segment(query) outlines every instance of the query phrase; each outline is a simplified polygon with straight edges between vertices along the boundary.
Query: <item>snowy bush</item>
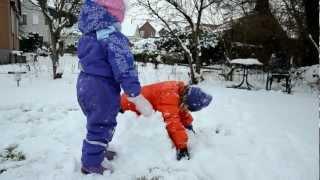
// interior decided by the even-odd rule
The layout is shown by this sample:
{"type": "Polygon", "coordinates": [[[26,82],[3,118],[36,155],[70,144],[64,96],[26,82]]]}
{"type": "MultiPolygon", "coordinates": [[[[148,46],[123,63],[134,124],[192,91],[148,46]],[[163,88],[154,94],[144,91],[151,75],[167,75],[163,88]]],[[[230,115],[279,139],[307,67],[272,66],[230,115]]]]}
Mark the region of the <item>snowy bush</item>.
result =
{"type": "Polygon", "coordinates": [[[151,62],[151,63],[155,61],[158,56],[158,54],[156,54],[145,52],[141,52],[143,53],[134,54],[135,60],[139,62],[145,62],[143,63],[151,62]]]}
{"type": "MultiPolygon", "coordinates": [[[[219,42],[218,36],[214,33],[209,31],[202,31],[199,40],[200,59],[201,59],[203,64],[204,63],[207,65],[211,64],[215,61],[220,61],[224,54],[224,50],[222,47],[219,42]]],[[[156,41],[155,43],[157,44],[158,48],[162,52],[161,54],[165,55],[167,59],[174,59],[177,61],[174,63],[181,63],[188,64],[187,60],[184,56],[184,52],[180,44],[176,38],[169,34],[166,34],[166,36],[163,36],[156,41]],[[169,57],[167,56],[171,56],[171,58],[169,57]],[[178,56],[178,58],[175,57],[178,56]]],[[[184,31],[174,30],[176,35],[177,35],[186,46],[186,47],[190,48],[191,46],[190,41],[191,43],[191,35],[192,35],[190,31],[184,31]]]]}
{"type": "Polygon", "coordinates": [[[153,38],[149,38],[147,39],[142,39],[138,41],[133,43],[134,45],[132,49],[132,51],[134,54],[149,53],[154,53],[158,52],[157,45],[155,43],[155,39],[153,38]]]}
{"type": "Polygon", "coordinates": [[[318,63],[317,65],[302,67],[293,70],[292,75],[293,86],[295,87],[302,86],[307,86],[311,88],[313,90],[318,91],[316,90],[320,91],[320,79],[319,72],[320,66],[318,63]]]}
{"type": "Polygon", "coordinates": [[[18,145],[14,144],[15,145],[11,145],[6,148],[5,147],[4,153],[3,151],[0,155],[0,162],[9,160],[16,161],[21,161],[26,159],[25,155],[20,151],[17,150],[18,145]]]}
{"type": "Polygon", "coordinates": [[[34,52],[38,49],[37,48],[42,46],[43,44],[43,40],[41,36],[38,35],[40,34],[34,33],[28,33],[30,34],[21,37],[20,44],[20,49],[25,52],[34,52]]]}
{"type": "Polygon", "coordinates": [[[314,65],[307,68],[304,75],[306,81],[310,84],[319,83],[319,73],[320,65],[318,64],[319,65],[314,65]]]}
{"type": "MultiPolygon", "coordinates": [[[[159,38],[154,38],[142,39],[132,43],[134,44],[132,51],[137,61],[144,62],[159,63],[156,57],[161,56],[161,62],[168,64],[172,64],[179,63],[188,64],[188,61],[180,44],[176,38],[169,34],[167,34],[159,38]]],[[[224,58],[224,49],[221,42],[219,44],[218,36],[214,33],[207,31],[202,31],[199,41],[200,57],[204,65],[209,65],[224,58]]],[[[191,32],[187,31],[181,31],[175,30],[177,34],[182,41],[187,47],[191,46],[190,44],[191,36],[191,32]]]]}
{"type": "Polygon", "coordinates": [[[133,43],[134,45],[132,49],[132,51],[134,55],[136,61],[147,63],[148,62],[153,63],[156,65],[155,67],[157,68],[157,64],[161,62],[158,61],[159,58],[156,58],[159,56],[160,52],[159,52],[156,44],[155,43],[155,39],[153,38],[147,38],[149,39],[144,39],[138,40],[138,41],[133,43]]]}

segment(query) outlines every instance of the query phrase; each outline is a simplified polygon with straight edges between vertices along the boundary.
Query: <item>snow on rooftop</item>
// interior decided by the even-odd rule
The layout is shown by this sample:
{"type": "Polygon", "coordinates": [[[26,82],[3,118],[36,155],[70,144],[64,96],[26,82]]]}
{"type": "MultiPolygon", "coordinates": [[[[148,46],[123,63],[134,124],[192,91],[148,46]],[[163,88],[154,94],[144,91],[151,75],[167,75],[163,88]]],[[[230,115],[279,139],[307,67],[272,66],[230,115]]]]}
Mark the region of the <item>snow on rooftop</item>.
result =
{"type": "Polygon", "coordinates": [[[148,13],[145,9],[142,9],[134,5],[135,1],[133,0],[127,3],[127,10],[125,19],[123,23],[122,24],[122,33],[126,35],[127,36],[134,36],[135,33],[137,29],[137,27],[141,27],[142,25],[148,21],[156,30],[158,33],[162,28],[163,27],[158,21],[154,21],[153,19],[148,13]]]}

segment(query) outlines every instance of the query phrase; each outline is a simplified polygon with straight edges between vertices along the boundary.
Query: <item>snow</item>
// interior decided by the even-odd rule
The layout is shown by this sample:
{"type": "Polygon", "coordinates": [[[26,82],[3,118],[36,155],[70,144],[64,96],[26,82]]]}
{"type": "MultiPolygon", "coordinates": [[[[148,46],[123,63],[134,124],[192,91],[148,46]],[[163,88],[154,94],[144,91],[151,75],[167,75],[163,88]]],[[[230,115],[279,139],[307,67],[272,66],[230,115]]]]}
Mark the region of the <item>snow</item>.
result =
{"type": "MultiPolygon", "coordinates": [[[[110,148],[118,152],[118,156],[113,162],[103,162],[114,167],[114,174],[106,173],[102,176],[94,175],[85,176],[80,173],[80,161],[82,140],[85,134],[85,119],[77,103],[75,85],[78,72],[76,58],[65,54],[61,64],[64,68],[63,79],[52,80],[50,62],[49,58],[41,58],[38,65],[31,65],[31,72],[22,75],[21,87],[17,87],[13,76],[5,73],[13,70],[26,71],[24,65],[0,65],[0,129],[2,136],[2,140],[0,144],[0,155],[10,145],[18,145],[16,150],[23,153],[26,157],[24,161],[5,160],[0,157],[0,170],[7,169],[0,176],[0,180],[32,180],[36,179],[55,180],[61,179],[78,180],[99,180],[109,179],[118,180],[143,178],[148,179],[155,178],[169,180],[199,180],[203,179],[234,180],[319,180],[318,114],[317,94],[311,92],[305,84],[299,89],[294,89],[294,94],[290,95],[277,91],[266,91],[262,89],[255,91],[250,91],[224,88],[227,83],[212,76],[198,86],[213,96],[213,102],[208,108],[193,114],[195,120],[193,124],[196,134],[189,132],[190,141],[189,146],[191,156],[190,160],[177,161],[172,144],[167,135],[161,114],[157,112],[150,118],[138,117],[133,113],[129,112],[118,115],[118,125],[110,148]]],[[[159,70],[154,70],[152,64],[145,66],[138,66],[139,75],[143,84],[172,79],[187,80],[187,67],[159,65],[159,70]]]]}
{"type": "Polygon", "coordinates": [[[133,23],[131,19],[127,18],[126,18],[122,24],[122,27],[121,32],[127,36],[133,36],[136,31],[137,27],[137,24],[133,23]]]}
{"type": "Polygon", "coordinates": [[[10,52],[13,54],[18,55],[22,55],[23,52],[21,51],[14,50],[10,52]]]}
{"type": "Polygon", "coordinates": [[[231,60],[231,62],[229,63],[233,64],[248,65],[263,65],[261,62],[256,59],[252,58],[247,58],[249,59],[235,59],[231,60]]]}
{"type": "Polygon", "coordinates": [[[314,65],[312,66],[307,68],[305,74],[305,80],[310,83],[314,83],[319,82],[320,72],[319,73],[320,67],[320,65],[314,65]]]}

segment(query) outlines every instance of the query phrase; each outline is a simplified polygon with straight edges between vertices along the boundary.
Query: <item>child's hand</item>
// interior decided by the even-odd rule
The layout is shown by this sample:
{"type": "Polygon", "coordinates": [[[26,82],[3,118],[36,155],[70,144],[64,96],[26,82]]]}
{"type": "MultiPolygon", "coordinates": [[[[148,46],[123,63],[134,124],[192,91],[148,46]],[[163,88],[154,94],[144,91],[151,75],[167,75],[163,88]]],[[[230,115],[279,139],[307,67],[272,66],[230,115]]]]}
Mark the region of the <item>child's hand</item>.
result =
{"type": "Polygon", "coordinates": [[[152,115],[154,111],[152,106],[148,100],[142,95],[141,94],[135,97],[128,97],[128,100],[135,104],[137,110],[144,116],[148,117],[152,115]]]}

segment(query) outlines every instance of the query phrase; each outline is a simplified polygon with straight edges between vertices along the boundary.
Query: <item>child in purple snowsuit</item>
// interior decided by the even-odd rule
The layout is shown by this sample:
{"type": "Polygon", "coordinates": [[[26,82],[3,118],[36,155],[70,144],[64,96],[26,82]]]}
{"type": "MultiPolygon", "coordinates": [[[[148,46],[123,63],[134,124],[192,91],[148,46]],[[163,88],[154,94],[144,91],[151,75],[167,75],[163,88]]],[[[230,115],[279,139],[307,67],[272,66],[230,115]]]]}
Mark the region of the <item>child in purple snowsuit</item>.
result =
{"type": "Polygon", "coordinates": [[[134,69],[133,58],[129,48],[129,41],[120,31],[121,23],[123,20],[125,8],[123,0],[86,0],[82,8],[79,18],[79,29],[83,34],[78,43],[78,56],[80,60],[81,73],[78,78],[77,87],[77,95],[79,104],[87,119],[87,135],[83,142],[82,153],[82,173],[95,173],[102,174],[107,169],[101,165],[107,151],[108,144],[112,139],[115,127],[117,124],[116,117],[120,109],[120,86],[136,105],[143,111],[146,116],[152,114],[152,108],[148,101],[140,94],[141,89],[136,70],[134,69]]]}

